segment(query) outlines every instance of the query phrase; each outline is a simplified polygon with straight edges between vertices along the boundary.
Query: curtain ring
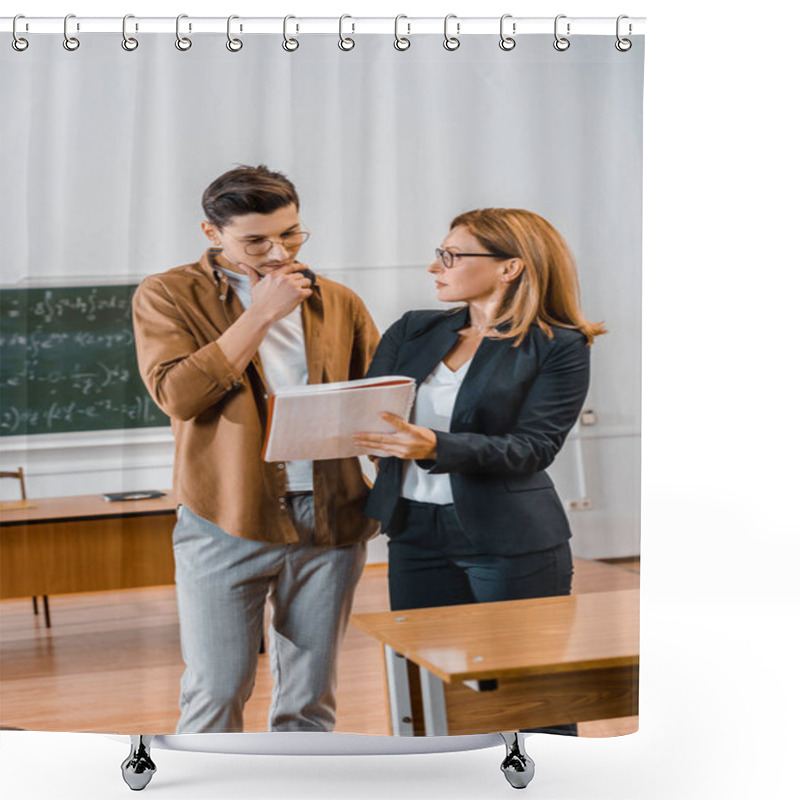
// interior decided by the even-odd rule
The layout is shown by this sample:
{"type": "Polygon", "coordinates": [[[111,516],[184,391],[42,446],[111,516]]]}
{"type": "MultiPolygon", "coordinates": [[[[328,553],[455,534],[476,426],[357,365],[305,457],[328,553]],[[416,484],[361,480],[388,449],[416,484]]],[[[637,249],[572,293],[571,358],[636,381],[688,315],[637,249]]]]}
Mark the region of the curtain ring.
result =
{"type": "Polygon", "coordinates": [[[226,47],[231,52],[237,52],[241,50],[243,46],[243,42],[240,39],[232,37],[231,30],[231,24],[233,19],[239,19],[238,15],[232,15],[228,17],[227,24],[227,36],[226,47]]]}
{"type": "MultiPolygon", "coordinates": [[[[616,39],[615,46],[618,51],[622,52],[626,52],[631,49],[632,43],[630,39],[622,38],[620,32],[621,25],[620,24],[623,19],[629,19],[628,15],[621,15],[617,18],[616,25],[616,39]]],[[[632,27],[630,23],[628,25],[628,34],[630,35],[632,31],[632,27]]]]}
{"type": "MultiPolygon", "coordinates": [[[[570,46],[570,42],[568,38],[560,36],[558,30],[559,20],[568,18],[565,14],[560,14],[555,17],[554,26],[554,33],[555,39],[553,45],[555,49],[561,52],[566,51],[570,46]]],[[[570,23],[567,21],[567,37],[570,33],[570,23]]]]}
{"type": "MultiPolygon", "coordinates": [[[[288,36],[288,21],[297,18],[291,14],[284,17],[283,26],[283,39],[282,46],[285,51],[289,52],[293,52],[298,49],[300,44],[298,39],[294,38],[288,36]]],[[[296,26],[296,30],[299,30],[299,26],[296,26]]]]}
{"type": "MultiPolygon", "coordinates": [[[[339,18],[339,39],[338,46],[343,51],[351,51],[355,46],[355,42],[353,38],[349,37],[344,37],[343,32],[343,24],[345,19],[352,19],[351,15],[345,14],[339,18]]],[[[355,29],[355,23],[351,23],[352,27],[351,33],[354,33],[355,29]]]]}
{"type": "MultiPolygon", "coordinates": [[[[399,21],[402,19],[408,19],[406,15],[403,14],[396,16],[394,30],[395,39],[394,44],[395,49],[399,51],[404,51],[409,49],[411,45],[410,39],[399,35],[399,21]]],[[[407,22],[407,35],[410,34],[410,23],[407,22]]]]}
{"type": "MultiPolygon", "coordinates": [[[[499,46],[502,50],[507,51],[513,50],[516,45],[516,40],[511,36],[505,35],[504,28],[505,20],[513,18],[511,14],[503,14],[500,20],[500,39],[499,46]]],[[[512,21],[512,33],[516,34],[516,23],[512,21]]]]}
{"type": "Polygon", "coordinates": [[[448,14],[444,20],[444,38],[443,45],[446,50],[451,51],[457,50],[460,46],[460,41],[457,37],[460,32],[460,22],[456,22],[456,36],[450,36],[448,28],[450,19],[457,19],[456,14],[448,14]]]}
{"type": "Polygon", "coordinates": [[[29,45],[29,43],[27,39],[20,37],[17,31],[17,20],[26,18],[24,15],[18,14],[13,18],[12,29],[12,33],[13,37],[12,42],[12,46],[14,50],[21,52],[27,49],[29,45]]]}
{"type": "MultiPolygon", "coordinates": [[[[179,14],[176,19],[176,40],[175,45],[178,50],[183,51],[190,49],[192,45],[192,41],[188,36],[184,36],[181,34],[180,25],[182,19],[188,18],[188,14],[179,14]]],[[[189,25],[189,29],[191,32],[191,22],[189,25]]]]}
{"type": "MultiPolygon", "coordinates": [[[[135,15],[128,14],[123,17],[122,26],[122,41],[121,45],[123,49],[129,52],[136,50],[138,47],[139,43],[137,39],[127,35],[127,23],[128,19],[133,19],[135,15]]],[[[136,27],[138,31],[138,25],[136,27]]]]}
{"type": "MultiPolygon", "coordinates": [[[[68,30],[68,22],[71,18],[75,18],[76,14],[67,14],[64,19],[64,38],[63,47],[69,51],[76,51],[80,45],[79,39],[70,36],[68,30]]],[[[79,30],[79,24],[76,29],[79,30]]]]}

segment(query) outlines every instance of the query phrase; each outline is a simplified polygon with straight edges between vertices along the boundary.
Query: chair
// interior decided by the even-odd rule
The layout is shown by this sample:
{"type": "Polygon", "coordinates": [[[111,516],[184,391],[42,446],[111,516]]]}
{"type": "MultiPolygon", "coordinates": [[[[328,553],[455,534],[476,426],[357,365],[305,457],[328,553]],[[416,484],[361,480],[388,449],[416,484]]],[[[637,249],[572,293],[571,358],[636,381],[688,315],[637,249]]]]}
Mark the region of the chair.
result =
{"type": "MultiPolygon", "coordinates": [[[[15,478],[19,480],[21,497],[23,501],[27,500],[23,468],[19,467],[16,471],[0,471],[0,478],[15,478]]],[[[43,603],[46,628],[51,628],[51,622],[50,618],[48,596],[43,594],[43,603]]],[[[39,615],[37,596],[32,596],[34,614],[39,615]]]]}

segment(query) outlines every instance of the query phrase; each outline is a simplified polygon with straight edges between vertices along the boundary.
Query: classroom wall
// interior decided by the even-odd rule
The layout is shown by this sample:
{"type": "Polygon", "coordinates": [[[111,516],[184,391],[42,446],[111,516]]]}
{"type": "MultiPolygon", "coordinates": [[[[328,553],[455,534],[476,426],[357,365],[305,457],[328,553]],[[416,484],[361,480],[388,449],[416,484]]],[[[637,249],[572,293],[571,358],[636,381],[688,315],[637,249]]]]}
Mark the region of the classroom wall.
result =
{"type": "MultiPolygon", "coordinates": [[[[301,255],[314,269],[357,290],[383,329],[406,309],[437,305],[425,267],[456,213],[482,206],[524,207],[539,212],[562,232],[577,258],[586,316],[605,321],[610,331],[593,350],[593,379],[587,406],[595,412],[596,425],[578,427],[551,470],[565,502],[587,500],[585,509],[570,511],[578,555],[624,557],[638,552],[641,343],[641,95],[643,45],[620,57],[605,37],[582,36],[580,46],[558,54],[549,36],[533,37],[528,47],[503,54],[494,37],[474,37],[455,55],[444,50],[438,37],[420,37],[408,53],[398,53],[380,36],[360,36],[358,47],[342,59],[335,36],[309,37],[289,59],[279,45],[233,58],[211,38],[198,38],[189,52],[177,52],[172,34],[152,35],[153,58],[137,58],[121,50],[118,34],[87,35],[78,54],[65,54],[58,34],[37,38],[36,58],[4,60],[4,100],[15,112],[5,116],[2,179],[7,202],[0,223],[0,282],[7,285],[141,279],[147,274],[195,260],[207,243],[199,232],[200,195],[211,179],[238,163],[267,163],[294,179],[302,199],[301,217],[313,235],[301,255]]],[[[0,442],[4,463],[28,467],[31,494],[66,494],[167,485],[171,459],[168,439],[142,433],[118,435],[39,436],[0,442]]]]}

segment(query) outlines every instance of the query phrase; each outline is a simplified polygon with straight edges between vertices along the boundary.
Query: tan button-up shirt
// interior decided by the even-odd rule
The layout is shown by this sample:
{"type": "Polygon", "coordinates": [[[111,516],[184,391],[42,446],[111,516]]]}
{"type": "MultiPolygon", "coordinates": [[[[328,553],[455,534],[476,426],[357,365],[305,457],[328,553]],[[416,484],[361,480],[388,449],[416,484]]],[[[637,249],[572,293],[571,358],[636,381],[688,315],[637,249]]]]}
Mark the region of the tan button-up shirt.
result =
{"type": "MultiPolygon", "coordinates": [[[[244,310],[237,296],[213,261],[214,249],[206,251],[199,261],[145,278],[132,298],[133,322],[139,367],[144,382],[155,402],[171,419],[175,441],[174,484],[177,501],[234,536],[272,543],[295,542],[299,540],[287,510],[285,464],[263,462],[261,455],[266,426],[267,387],[258,353],[240,375],[235,372],[216,341],[244,310]]],[[[360,297],[342,285],[318,276],[310,297],[301,304],[309,384],[364,378],[380,336],[360,297]]],[[[315,544],[338,548],[376,535],[378,524],[361,514],[368,489],[357,458],[313,462],[315,544]]]]}

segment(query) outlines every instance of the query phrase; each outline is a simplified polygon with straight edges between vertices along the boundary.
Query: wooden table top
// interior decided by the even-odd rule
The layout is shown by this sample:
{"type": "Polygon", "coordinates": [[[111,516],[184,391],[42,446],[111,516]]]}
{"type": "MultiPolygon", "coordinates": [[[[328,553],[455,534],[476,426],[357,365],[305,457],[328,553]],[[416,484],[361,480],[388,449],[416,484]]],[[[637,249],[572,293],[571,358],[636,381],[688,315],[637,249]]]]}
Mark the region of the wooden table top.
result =
{"type": "Polygon", "coordinates": [[[639,592],[637,588],[615,591],[546,598],[354,615],[351,619],[355,625],[448,683],[469,680],[550,674],[638,664],[639,592]]]}
{"type": "Polygon", "coordinates": [[[26,523],[35,523],[94,518],[163,514],[175,512],[176,505],[173,492],[169,489],[163,497],[145,500],[107,501],[100,494],[84,495],[68,497],[29,498],[30,507],[0,509],[0,526],[8,526],[26,523]]]}

